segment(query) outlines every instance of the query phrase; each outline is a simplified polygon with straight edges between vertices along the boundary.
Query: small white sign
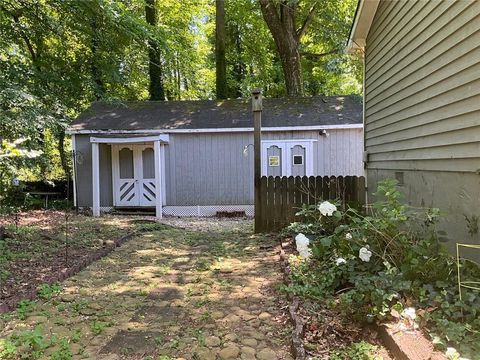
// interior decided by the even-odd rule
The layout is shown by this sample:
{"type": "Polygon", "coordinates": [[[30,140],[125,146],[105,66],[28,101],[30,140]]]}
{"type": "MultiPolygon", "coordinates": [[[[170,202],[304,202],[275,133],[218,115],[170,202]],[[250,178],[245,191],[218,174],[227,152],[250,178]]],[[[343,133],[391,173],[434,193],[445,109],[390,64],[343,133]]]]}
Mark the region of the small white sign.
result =
{"type": "Polygon", "coordinates": [[[280,160],[279,156],[269,156],[269,166],[272,167],[276,167],[280,166],[280,160]]]}
{"type": "Polygon", "coordinates": [[[12,181],[12,185],[15,186],[19,186],[20,184],[20,182],[18,178],[13,178],[12,181]]]}

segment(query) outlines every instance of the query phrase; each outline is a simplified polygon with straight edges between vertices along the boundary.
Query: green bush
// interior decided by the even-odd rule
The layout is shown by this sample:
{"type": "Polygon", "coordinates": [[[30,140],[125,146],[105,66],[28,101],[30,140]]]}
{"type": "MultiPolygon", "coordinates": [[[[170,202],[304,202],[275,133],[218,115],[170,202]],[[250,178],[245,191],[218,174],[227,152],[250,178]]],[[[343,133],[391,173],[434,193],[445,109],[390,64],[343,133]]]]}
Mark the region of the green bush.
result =
{"type": "Polygon", "coordinates": [[[374,354],[376,347],[366,342],[362,341],[361,342],[353,343],[348,347],[342,350],[333,352],[330,357],[330,360],[376,360],[378,359],[374,354]]]}
{"type": "MultiPolygon", "coordinates": [[[[438,241],[440,233],[436,228],[439,213],[438,209],[417,209],[405,205],[394,180],[387,180],[379,184],[376,196],[378,200],[367,209],[367,215],[351,208],[343,212],[337,210],[330,216],[321,215],[317,207],[304,207],[299,215],[311,222],[301,226],[297,223],[288,228],[292,232],[298,229],[317,229],[309,234],[313,255],[306,261],[295,261],[291,275],[294,285],[288,290],[307,297],[326,300],[335,297],[336,301],[326,301],[337,306],[341,311],[361,321],[382,321],[400,316],[405,307],[417,307],[417,321],[428,327],[437,343],[444,347],[450,344],[466,354],[480,354],[480,298],[478,292],[472,291],[461,302],[458,296],[455,259],[447,253],[438,241]]],[[[464,263],[462,271],[478,276],[478,267],[464,263]]]]}

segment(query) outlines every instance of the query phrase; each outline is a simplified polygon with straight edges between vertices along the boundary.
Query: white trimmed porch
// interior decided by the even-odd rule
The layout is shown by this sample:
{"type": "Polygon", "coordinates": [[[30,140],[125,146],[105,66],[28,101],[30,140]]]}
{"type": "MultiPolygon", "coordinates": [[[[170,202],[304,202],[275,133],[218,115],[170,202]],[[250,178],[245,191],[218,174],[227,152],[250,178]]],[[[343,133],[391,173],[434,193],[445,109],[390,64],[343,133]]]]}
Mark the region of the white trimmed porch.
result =
{"type": "Polygon", "coordinates": [[[92,204],[93,216],[100,216],[101,212],[100,199],[100,175],[99,144],[106,144],[112,146],[112,170],[114,206],[130,206],[135,203],[139,206],[155,206],[156,219],[161,219],[165,200],[165,146],[169,141],[169,136],[165,134],[159,135],[137,136],[130,136],[126,137],[118,136],[91,137],[90,139],[92,154],[92,204]],[[122,179],[122,161],[119,157],[119,151],[126,149],[130,149],[132,153],[131,157],[132,161],[131,168],[126,170],[131,173],[122,179]],[[145,162],[142,158],[142,153],[138,156],[139,150],[153,148],[153,169],[150,170],[150,174],[146,176],[145,162]]]}

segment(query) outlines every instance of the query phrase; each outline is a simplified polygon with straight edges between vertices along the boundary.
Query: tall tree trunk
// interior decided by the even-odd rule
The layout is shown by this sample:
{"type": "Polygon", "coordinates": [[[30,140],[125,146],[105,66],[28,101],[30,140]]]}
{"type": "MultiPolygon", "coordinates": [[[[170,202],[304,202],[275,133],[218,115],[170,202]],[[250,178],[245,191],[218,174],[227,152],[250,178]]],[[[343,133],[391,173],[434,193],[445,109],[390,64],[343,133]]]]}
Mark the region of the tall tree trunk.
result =
{"type": "Polygon", "coordinates": [[[65,130],[60,124],[59,126],[58,124],[56,133],[58,141],[57,144],[57,148],[59,152],[59,154],[61,165],[66,177],[69,178],[71,177],[71,171],[70,167],[68,163],[67,156],[65,150],[65,146],[64,142],[65,138],[65,130]]]}
{"type": "Polygon", "coordinates": [[[176,66],[175,73],[176,86],[177,94],[177,100],[181,100],[181,80],[180,63],[178,57],[178,53],[177,56],[175,58],[175,62],[176,66]]]}
{"type": "Polygon", "coordinates": [[[233,37],[234,37],[234,41],[236,53],[236,61],[233,67],[233,72],[236,84],[234,89],[232,89],[236,98],[242,97],[242,91],[241,84],[245,76],[245,65],[242,60],[242,46],[240,32],[238,25],[236,25],[233,37]]]}
{"type": "Polygon", "coordinates": [[[215,47],[216,69],[216,95],[217,99],[227,99],[227,87],[226,68],[225,45],[225,15],[224,0],[216,0],[216,36],[215,47]]]}
{"type": "Polygon", "coordinates": [[[303,85],[301,63],[301,59],[296,40],[287,37],[277,41],[275,41],[276,45],[279,50],[279,54],[285,81],[286,88],[288,96],[295,97],[303,95],[303,85]]]}
{"type": "Polygon", "coordinates": [[[299,50],[300,41],[313,19],[315,12],[315,6],[312,7],[298,29],[296,27],[296,16],[298,12],[298,2],[284,0],[280,2],[278,10],[277,7],[277,1],[273,0],[259,0],[263,17],[273,37],[281,62],[284,75],[286,88],[288,96],[301,96],[303,93],[303,89],[301,65],[301,58],[299,50]]]}
{"type": "MultiPolygon", "coordinates": [[[[149,81],[150,79],[149,88],[150,100],[165,100],[165,94],[163,80],[163,76],[161,60],[160,48],[158,43],[155,39],[151,38],[148,42],[149,64],[149,81]]],[[[156,6],[156,0],[145,0],[145,14],[147,23],[153,27],[156,27],[158,23],[158,18],[156,6]]]]}
{"type": "Polygon", "coordinates": [[[101,76],[101,72],[98,65],[98,50],[100,41],[99,38],[99,33],[98,28],[97,21],[94,17],[91,21],[92,33],[92,37],[90,46],[92,55],[91,62],[91,73],[94,84],[94,96],[97,101],[103,98],[105,91],[105,85],[103,81],[101,76]]]}

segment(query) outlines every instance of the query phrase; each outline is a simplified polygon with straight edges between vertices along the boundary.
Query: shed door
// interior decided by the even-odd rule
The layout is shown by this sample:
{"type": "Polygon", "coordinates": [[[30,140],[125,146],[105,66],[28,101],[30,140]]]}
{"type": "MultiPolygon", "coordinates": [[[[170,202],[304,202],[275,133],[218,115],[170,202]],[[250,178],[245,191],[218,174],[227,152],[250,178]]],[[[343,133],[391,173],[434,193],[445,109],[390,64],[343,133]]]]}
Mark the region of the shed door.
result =
{"type": "Polygon", "coordinates": [[[138,179],[139,186],[140,202],[140,206],[155,206],[156,193],[155,182],[155,173],[154,152],[153,147],[144,147],[139,150],[139,155],[141,158],[141,178],[138,179]]]}
{"type": "Polygon", "coordinates": [[[291,170],[290,174],[293,176],[306,176],[306,167],[305,163],[306,157],[306,150],[304,146],[299,145],[295,145],[290,148],[290,153],[291,159],[290,164],[291,170]]]}
{"type": "Polygon", "coordinates": [[[267,148],[267,176],[282,176],[282,149],[275,145],[273,145],[267,148]]]}
{"type": "Polygon", "coordinates": [[[113,153],[112,160],[114,162],[113,166],[114,190],[115,206],[144,206],[148,207],[155,206],[156,193],[155,180],[155,169],[153,145],[120,145],[112,148],[113,153]]]}
{"type": "Polygon", "coordinates": [[[138,206],[139,202],[138,185],[136,180],[135,161],[135,152],[132,146],[120,147],[118,149],[118,170],[115,193],[116,205],[119,206],[138,206]]]}
{"type": "Polygon", "coordinates": [[[314,159],[313,144],[316,140],[301,139],[297,140],[268,140],[262,141],[262,176],[312,176],[314,172],[313,167],[314,159]]]}

